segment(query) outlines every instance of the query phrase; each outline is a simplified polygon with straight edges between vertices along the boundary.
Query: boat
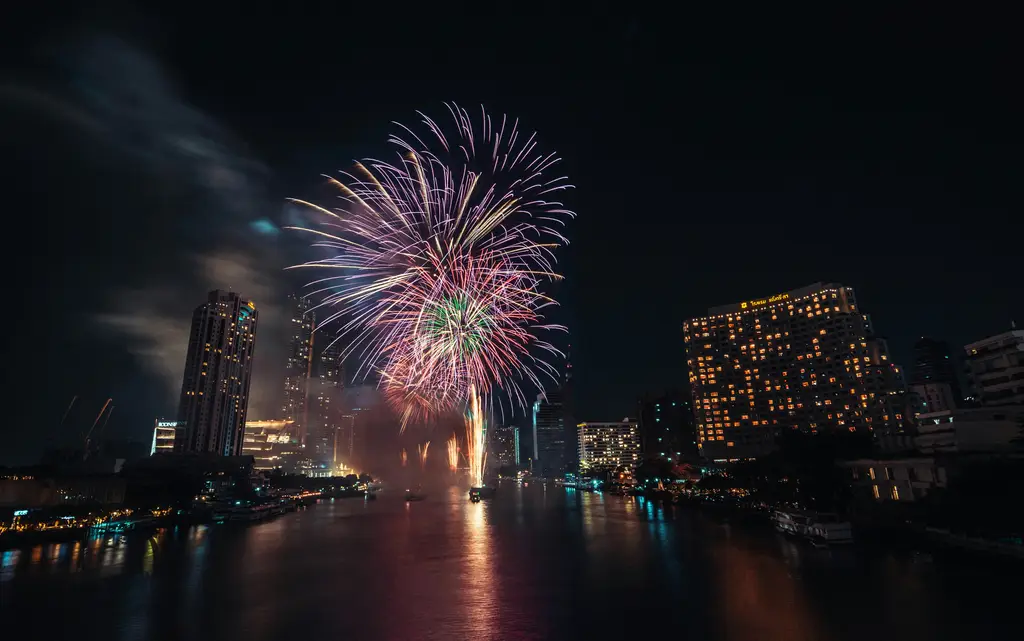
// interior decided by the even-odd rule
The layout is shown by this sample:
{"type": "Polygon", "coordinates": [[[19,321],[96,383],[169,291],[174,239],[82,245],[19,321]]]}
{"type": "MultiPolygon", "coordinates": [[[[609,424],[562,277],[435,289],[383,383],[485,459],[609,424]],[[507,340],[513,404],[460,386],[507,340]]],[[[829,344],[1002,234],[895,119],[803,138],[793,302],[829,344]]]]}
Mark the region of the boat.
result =
{"type": "Polygon", "coordinates": [[[489,499],[494,497],[496,493],[496,487],[483,485],[483,486],[470,488],[469,493],[470,501],[477,502],[483,499],[489,499]]]}
{"type": "Polygon", "coordinates": [[[405,500],[408,502],[421,501],[425,499],[426,495],[419,491],[407,490],[405,496],[405,500]]]}
{"type": "Polygon", "coordinates": [[[773,520],[776,530],[789,535],[807,539],[813,543],[823,545],[852,542],[853,538],[850,522],[841,520],[837,515],[830,513],[807,512],[797,511],[780,511],[773,513],[773,520]]]}

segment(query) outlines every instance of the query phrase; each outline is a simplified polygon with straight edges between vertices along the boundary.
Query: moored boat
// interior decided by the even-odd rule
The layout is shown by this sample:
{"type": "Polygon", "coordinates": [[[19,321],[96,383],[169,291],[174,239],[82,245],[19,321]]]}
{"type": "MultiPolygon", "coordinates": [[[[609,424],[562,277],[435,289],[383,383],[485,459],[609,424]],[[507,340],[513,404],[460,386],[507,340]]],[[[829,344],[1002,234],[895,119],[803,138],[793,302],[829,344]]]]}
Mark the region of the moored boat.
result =
{"type": "Polygon", "coordinates": [[[782,533],[808,539],[817,544],[824,544],[849,543],[853,541],[850,522],[841,520],[836,514],[826,513],[778,510],[773,515],[773,521],[776,529],[782,533]]]}

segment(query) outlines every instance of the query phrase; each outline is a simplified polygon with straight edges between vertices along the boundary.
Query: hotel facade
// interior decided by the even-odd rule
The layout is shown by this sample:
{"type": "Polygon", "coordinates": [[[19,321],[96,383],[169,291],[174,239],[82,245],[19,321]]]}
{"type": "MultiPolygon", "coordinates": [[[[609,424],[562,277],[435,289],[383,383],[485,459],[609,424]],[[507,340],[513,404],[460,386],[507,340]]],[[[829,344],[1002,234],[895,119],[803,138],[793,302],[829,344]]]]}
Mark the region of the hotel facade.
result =
{"type": "Polygon", "coordinates": [[[637,422],[627,418],[617,422],[585,422],[578,425],[578,438],[579,468],[582,474],[605,470],[614,470],[621,466],[632,470],[640,464],[640,442],[637,422]]]}
{"type": "Polygon", "coordinates": [[[777,434],[787,429],[814,431],[892,429],[903,422],[904,385],[901,370],[892,363],[884,340],[875,336],[870,317],[859,309],[853,289],[839,284],[818,283],[808,287],[710,309],[707,316],[684,322],[684,339],[700,455],[717,461],[760,457],[772,451],[777,434]]]}

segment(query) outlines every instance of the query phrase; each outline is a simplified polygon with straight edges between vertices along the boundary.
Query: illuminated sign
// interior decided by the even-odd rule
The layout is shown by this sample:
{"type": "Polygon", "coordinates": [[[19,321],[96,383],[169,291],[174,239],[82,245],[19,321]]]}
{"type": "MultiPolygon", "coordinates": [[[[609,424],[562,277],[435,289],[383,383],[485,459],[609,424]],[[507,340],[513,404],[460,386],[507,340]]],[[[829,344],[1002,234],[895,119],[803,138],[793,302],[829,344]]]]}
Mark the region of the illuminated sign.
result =
{"type": "Polygon", "coordinates": [[[157,427],[161,427],[172,428],[178,427],[178,421],[157,421],[157,427]]]}
{"type": "Polygon", "coordinates": [[[25,516],[30,512],[26,509],[21,509],[23,510],[15,510],[14,512],[14,516],[16,517],[25,516]]]}
{"type": "Polygon", "coordinates": [[[761,306],[786,300],[790,297],[788,293],[784,293],[782,294],[778,294],[765,299],[751,300],[740,304],[741,309],[746,309],[761,306]]]}

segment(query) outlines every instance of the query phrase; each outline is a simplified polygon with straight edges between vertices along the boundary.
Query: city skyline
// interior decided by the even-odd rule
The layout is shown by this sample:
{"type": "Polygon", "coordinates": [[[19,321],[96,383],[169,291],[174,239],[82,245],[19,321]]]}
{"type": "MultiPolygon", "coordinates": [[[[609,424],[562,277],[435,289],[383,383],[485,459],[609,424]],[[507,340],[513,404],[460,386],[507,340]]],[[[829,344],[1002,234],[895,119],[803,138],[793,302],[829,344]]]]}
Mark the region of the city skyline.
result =
{"type": "MultiPolygon", "coordinates": [[[[632,412],[638,396],[679,385],[685,378],[680,324],[719,304],[760,298],[823,279],[855,287],[898,363],[910,369],[913,342],[925,334],[959,347],[1008,329],[1011,320],[1024,320],[1024,301],[1016,294],[1016,177],[1021,160],[1002,143],[1020,128],[987,50],[912,29],[910,39],[865,20],[846,22],[826,39],[807,31],[789,43],[758,29],[731,30],[723,40],[689,24],[676,28],[640,11],[594,9],[584,22],[554,9],[543,24],[555,34],[524,54],[497,45],[533,29],[526,17],[497,22],[489,34],[464,34],[456,22],[437,26],[441,56],[469,66],[464,74],[414,74],[401,89],[381,75],[337,89],[335,59],[359,54],[379,44],[367,32],[333,43],[336,8],[311,23],[305,11],[290,9],[247,30],[230,29],[236,15],[214,8],[201,24],[181,14],[161,19],[167,40],[149,38],[146,25],[98,18],[89,26],[28,6],[24,32],[2,43],[17,81],[2,99],[13,209],[45,214],[52,229],[33,289],[16,289],[12,310],[37,310],[48,322],[21,321],[27,334],[8,341],[11,355],[31,368],[11,390],[17,425],[4,456],[29,461],[54,437],[64,409],[74,395],[96,408],[113,396],[117,407],[106,430],[143,441],[154,415],[173,415],[192,303],[212,287],[234,288],[260,305],[262,342],[253,376],[252,412],[273,417],[287,326],[286,294],[302,291],[303,275],[282,271],[298,250],[283,226],[304,222],[284,198],[318,195],[321,174],[348,166],[353,158],[381,156],[391,122],[451,100],[517,116],[565,158],[564,172],[577,184],[570,205],[581,214],[571,228],[553,319],[572,330],[575,410],[580,417],[613,419],[632,412]],[[280,28],[311,35],[281,51],[259,45],[280,28]],[[506,78],[532,76],[530,90],[509,92],[506,78]],[[640,161],[646,165],[643,190],[625,176],[640,161]],[[448,47],[453,42],[486,53],[463,58],[448,47]],[[62,189],[30,189],[40,174],[62,189]],[[612,76],[624,82],[610,97],[603,85],[612,76]],[[47,345],[48,359],[34,358],[29,346],[47,345]],[[906,58],[907,50],[932,52],[926,61],[906,58]],[[50,319],[64,319],[59,331],[47,332],[50,319]],[[42,369],[43,362],[63,363],[55,372],[42,369]],[[956,260],[934,260],[940,248],[956,260]],[[39,288],[62,294],[39,299],[39,288]],[[936,87],[964,87],[949,96],[936,87]]],[[[420,25],[399,20],[388,56],[407,60],[420,25]]],[[[911,15],[895,15],[891,24],[915,24],[911,15]]],[[[73,413],[65,427],[90,419],[73,413]]]]}

